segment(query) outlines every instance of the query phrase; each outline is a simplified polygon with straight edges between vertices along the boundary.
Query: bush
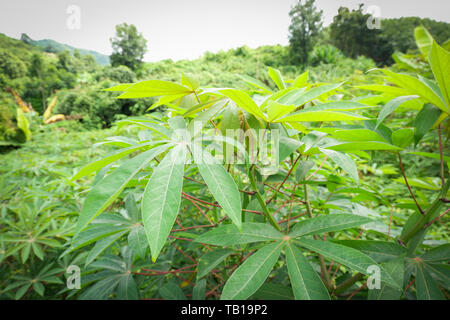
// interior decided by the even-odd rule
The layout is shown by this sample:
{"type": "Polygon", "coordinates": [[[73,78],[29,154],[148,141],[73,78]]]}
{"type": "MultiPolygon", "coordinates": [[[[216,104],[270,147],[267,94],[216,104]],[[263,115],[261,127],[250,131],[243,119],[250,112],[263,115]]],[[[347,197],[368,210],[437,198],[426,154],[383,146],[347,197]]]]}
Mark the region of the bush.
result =
{"type": "Polygon", "coordinates": [[[312,53],[310,59],[309,63],[314,66],[321,64],[327,64],[336,63],[337,60],[343,56],[343,55],[340,50],[335,47],[331,45],[319,45],[314,48],[312,53]]]}
{"type": "Polygon", "coordinates": [[[103,128],[110,127],[115,120],[117,115],[121,114],[129,116],[143,114],[148,107],[153,103],[153,99],[146,99],[137,101],[129,99],[118,99],[109,93],[102,92],[101,90],[112,85],[111,81],[103,81],[97,85],[81,90],[62,90],[58,93],[59,101],[55,109],[54,113],[61,113],[67,115],[82,115],[82,122],[86,128],[103,128]]]}

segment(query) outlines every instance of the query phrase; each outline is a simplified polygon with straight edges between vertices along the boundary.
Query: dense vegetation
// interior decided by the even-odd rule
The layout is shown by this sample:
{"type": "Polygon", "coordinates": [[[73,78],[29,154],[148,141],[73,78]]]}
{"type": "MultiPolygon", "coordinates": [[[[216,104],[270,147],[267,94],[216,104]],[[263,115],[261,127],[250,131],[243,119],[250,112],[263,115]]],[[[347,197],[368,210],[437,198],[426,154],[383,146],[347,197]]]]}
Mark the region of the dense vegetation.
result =
{"type": "MultiPolygon", "coordinates": [[[[372,33],[374,42],[386,44],[387,51],[375,51],[372,43],[347,44],[358,35],[362,11],[341,9],[330,27],[312,35],[314,46],[306,46],[307,59],[292,57],[292,46],[242,47],[218,53],[206,53],[197,60],[141,62],[143,50],[124,58],[121,42],[128,28],[135,36],[135,42],[143,44],[136,29],[125,25],[118,27],[114,66],[99,66],[91,56],[65,50],[57,52],[0,35],[0,84],[5,90],[0,93],[0,271],[0,299],[416,299],[423,300],[448,299],[450,287],[450,251],[448,227],[449,177],[450,50],[448,24],[412,18],[385,20],[386,29],[372,33]],[[69,265],[81,268],[81,290],[67,288],[69,265]],[[342,28],[350,28],[349,37],[337,40],[342,28]],[[230,136],[228,130],[238,130],[246,136],[230,136]]],[[[313,22],[318,19],[312,1],[308,1],[313,22]]],[[[299,24],[293,9],[292,24],[299,24]]]]}

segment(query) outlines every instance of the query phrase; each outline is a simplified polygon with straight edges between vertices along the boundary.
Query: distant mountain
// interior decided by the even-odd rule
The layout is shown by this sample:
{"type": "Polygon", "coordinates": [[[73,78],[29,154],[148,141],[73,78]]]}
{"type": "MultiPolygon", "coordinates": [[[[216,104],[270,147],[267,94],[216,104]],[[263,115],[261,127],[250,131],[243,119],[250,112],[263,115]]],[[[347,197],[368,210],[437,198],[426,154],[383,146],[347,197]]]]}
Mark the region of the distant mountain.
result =
{"type": "Polygon", "coordinates": [[[55,53],[63,51],[68,50],[72,53],[76,50],[82,55],[92,55],[100,65],[105,65],[110,63],[109,56],[96,52],[97,51],[76,48],[69,45],[63,44],[56,41],[50,39],[36,40],[31,39],[28,35],[23,33],[21,36],[21,41],[27,44],[34,45],[43,48],[43,50],[47,52],[51,52],[55,53]]]}

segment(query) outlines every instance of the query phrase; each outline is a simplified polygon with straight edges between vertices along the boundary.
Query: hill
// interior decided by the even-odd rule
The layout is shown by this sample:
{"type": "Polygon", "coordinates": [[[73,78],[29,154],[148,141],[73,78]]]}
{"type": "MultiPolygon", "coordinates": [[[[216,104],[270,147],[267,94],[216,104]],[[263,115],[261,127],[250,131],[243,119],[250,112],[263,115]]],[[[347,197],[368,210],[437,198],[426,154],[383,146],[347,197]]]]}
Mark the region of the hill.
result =
{"type": "Polygon", "coordinates": [[[92,55],[99,65],[105,65],[109,64],[109,56],[100,53],[92,50],[82,49],[76,48],[66,44],[63,44],[51,39],[35,40],[31,39],[28,35],[23,33],[21,36],[21,41],[24,43],[36,46],[41,48],[45,51],[55,53],[61,52],[67,50],[73,54],[76,50],[82,55],[92,55]]]}

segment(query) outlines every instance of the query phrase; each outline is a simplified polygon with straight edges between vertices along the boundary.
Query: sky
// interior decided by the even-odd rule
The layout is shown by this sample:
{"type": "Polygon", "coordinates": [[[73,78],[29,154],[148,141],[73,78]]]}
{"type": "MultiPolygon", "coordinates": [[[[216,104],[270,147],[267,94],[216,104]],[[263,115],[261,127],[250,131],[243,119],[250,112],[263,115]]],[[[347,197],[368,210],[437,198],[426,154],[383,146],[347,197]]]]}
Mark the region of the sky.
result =
{"type": "MultiPolygon", "coordinates": [[[[112,51],[109,39],[115,35],[115,25],[125,22],[130,24],[134,24],[148,41],[148,52],[143,59],[147,61],[156,61],[164,59],[195,59],[207,51],[214,52],[238,47],[244,45],[254,48],[263,45],[288,44],[289,10],[298,0],[137,0],[0,0],[0,32],[14,38],[20,38],[21,33],[26,33],[34,40],[51,39],[79,48],[90,49],[109,55],[112,51]]],[[[323,10],[324,24],[328,25],[336,14],[340,6],[355,8],[362,2],[367,10],[372,5],[382,18],[392,18],[406,16],[415,16],[431,18],[440,21],[450,22],[450,0],[316,0],[317,9],[323,10]]]]}

